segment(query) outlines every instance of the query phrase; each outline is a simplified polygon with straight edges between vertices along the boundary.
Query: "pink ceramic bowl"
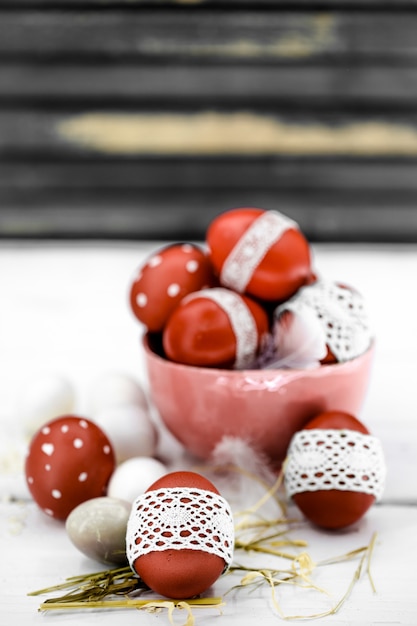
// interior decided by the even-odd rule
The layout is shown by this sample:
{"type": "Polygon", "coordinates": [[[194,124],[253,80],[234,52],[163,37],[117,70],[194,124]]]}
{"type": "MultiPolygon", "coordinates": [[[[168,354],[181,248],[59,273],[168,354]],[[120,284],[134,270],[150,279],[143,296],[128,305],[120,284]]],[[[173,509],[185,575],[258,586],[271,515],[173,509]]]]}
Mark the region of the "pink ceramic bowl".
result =
{"type": "Polygon", "coordinates": [[[357,416],[363,403],[369,383],[374,347],[356,359],[341,364],[325,365],[313,370],[227,370],[188,366],[171,362],[158,353],[158,348],[150,336],[145,335],[143,341],[151,398],[162,420],[170,431],[191,454],[203,459],[208,459],[218,443],[226,436],[241,438],[266,455],[274,466],[279,467],[283,461],[292,435],[317,414],[326,410],[339,410],[349,412],[357,416]]]}

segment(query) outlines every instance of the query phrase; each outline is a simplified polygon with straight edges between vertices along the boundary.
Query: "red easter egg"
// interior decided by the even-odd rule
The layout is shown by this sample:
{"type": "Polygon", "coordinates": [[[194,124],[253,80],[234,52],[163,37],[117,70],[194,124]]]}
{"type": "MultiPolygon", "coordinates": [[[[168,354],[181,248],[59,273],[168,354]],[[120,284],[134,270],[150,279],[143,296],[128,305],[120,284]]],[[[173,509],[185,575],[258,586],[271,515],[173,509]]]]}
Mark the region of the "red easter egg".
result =
{"type": "Polygon", "coordinates": [[[163,347],[168,358],[176,362],[197,366],[227,368],[243,368],[253,362],[262,340],[268,330],[268,317],[263,307],[250,298],[223,288],[214,288],[195,292],[184,299],[171,315],[163,332],[163,347]]]}
{"type": "Polygon", "coordinates": [[[212,266],[206,253],[195,245],[186,243],[169,245],[159,250],[152,255],[141,268],[130,289],[130,302],[131,308],[136,318],[146,326],[149,331],[158,332],[162,330],[169,316],[184,296],[194,291],[213,285],[214,277],[212,266]]]}
{"type": "Polygon", "coordinates": [[[75,507],[87,500],[105,495],[107,484],[115,468],[115,458],[112,446],[108,438],[96,424],[84,418],[72,415],[66,415],[52,420],[43,426],[32,438],[25,464],[25,473],[27,485],[34,500],[45,513],[53,517],[64,520],[75,507]]]}
{"type": "Polygon", "coordinates": [[[358,419],[354,416],[348,413],[340,411],[328,411],[321,413],[309,421],[303,428],[304,430],[321,429],[329,429],[327,428],[343,430],[342,429],[354,430],[366,434],[370,434],[368,428],[358,419]]]}
{"type": "Polygon", "coordinates": [[[317,335],[316,342],[321,339],[324,355],[319,361],[323,364],[329,364],[351,360],[364,353],[371,345],[373,336],[363,297],[356,289],[343,284],[322,280],[317,280],[312,283],[304,286],[290,299],[278,306],[274,312],[275,324],[275,331],[277,336],[285,332],[285,327],[289,327],[287,314],[304,317],[308,314],[315,317],[317,326],[312,326],[317,335]]]}
{"type": "Polygon", "coordinates": [[[151,485],[146,492],[135,501],[128,524],[126,542],[128,558],[132,568],[152,590],[164,596],[178,599],[191,598],[204,592],[216,581],[230,563],[233,546],[233,522],[230,510],[223,502],[217,489],[209,480],[194,472],[188,471],[176,471],[163,476],[151,485]],[[216,525],[223,528],[228,524],[229,530],[221,537],[217,535],[216,525]],[[135,545],[145,546],[140,556],[136,556],[135,545]],[[215,549],[215,544],[224,543],[224,558],[221,551],[215,549]],[[155,549],[149,549],[145,544],[154,541],[155,549]],[[143,517],[137,518],[137,508],[143,517]]]}
{"type": "Polygon", "coordinates": [[[206,239],[210,252],[210,257],[222,285],[241,293],[245,293],[266,301],[283,301],[292,295],[311,278],[311,257],[309,243],[294,221],[275,211],[267,211],[257,208],[241,208],[228,211],[220,215],[211,222],[206,234],[206,239]]]}
{"type": "MultiPolygon", "coordinates": [[[[352,312],[355,307],[352,304],[352,298],[355,298],[361,302],[361,294],[350,286],[339,283],[334,283],[339,292],[339,296],[336,296],[338,300],[338,304],[343,306],[343,305],[347,300],[347,311],[352,312]]],[[[330,364],[338,362],[341,359],[333,352],[337,352],[337,348],[333,351],[328,341],[327,346],[327,355],[321,362],[324,364],[330,364]]],[[[362,332],[364,331],[369,334],[368,326],[366,326],[361,322],[356,327],[356,332],[362,332]]],[[[355,328],[355,322],[352,326],[355,328]]],[[[352,355],[356,357],[356,354],[352,355]]]]}
{"type": "Polygon", "coordinates": [[[368,429],[355,416],[339,411],[326,411],[313,419],[298,433],[294,437],[289,449],[285,479],[291,493],[292,499],[307,519],[316,525],[328,529],[339,529],[350,525],[362,518],[375,501],[377,492],[382,486],[384,478],[384,466],[378,441],[370,441],[368,429]],[[372,454],[376,454],[379,461],[371,472],[362,468],[369,467],[369,459],[372,454]],[[327,488],[310,490],[312,485],[319,481],[327,488]],[[305,434],[300,444],[294,445],[296,438],[305,434]],[[314,431],[314,438],[310,440],[308,431],[314,431]],[[352,463],[350,454],[356,454],[356,461],[352,463]],[[339,431],[333,438],[331,431],[339,431]],[[355,439],[355,433],[361,433],[355,439]],[[372,482],[375,489],[369,487],[372,482]]]}

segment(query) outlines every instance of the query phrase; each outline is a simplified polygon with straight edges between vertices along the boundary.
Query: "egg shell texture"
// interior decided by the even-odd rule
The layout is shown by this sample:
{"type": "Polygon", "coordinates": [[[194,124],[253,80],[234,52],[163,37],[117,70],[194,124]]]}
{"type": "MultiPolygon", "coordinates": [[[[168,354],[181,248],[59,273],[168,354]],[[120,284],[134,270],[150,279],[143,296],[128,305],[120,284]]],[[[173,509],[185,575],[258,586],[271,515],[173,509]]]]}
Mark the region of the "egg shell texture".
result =
{"type": "Polygon", "coordinates": [[[131,503],[141,494],[145,492],[148,487],[150,482],[153,482],[167,473],[167,469],[165,465],[157,459],[148,457],[133,457],[126,460],[117,466],[110,479],[107,492],[108,496],[119,498],[129,501],[131,503]]]}
{"type": "Polygon", "coordinates": [[[46,514],[59,519],[66,519],[70,512],[81,502],[104,495],[110,477],[115,467],[115,458],[111,442],[99,427],[89,420],[78,416],[69,415],[57,418],[42,427],[34,436],[30,444],[25,464],[25,476],[30,493],[38,505],[46,514]]]}
{"type": "MultiPolygon", "coordinates": [[[[338,489],[307,490],[293,495],[292,499],[307,519],[317,526],[328,529],[338,529],[352,525],[362,518],[375,501],[375,494],[358,491],[351,491],[342,488],[338,489]]],[[[303,430],[323,430],[323,435],[327,429],[353,431],[369,436],[369,432],[364,424],[354,416],[340,411],[327,411],[314,418],[305,426],[303,430]]],[[[340,464],[335,472],[343,474],[344,467],[340,473],[340,464]]],[[[343,454],[340,462],[343,466],[343,454]]],[[[368,479],[363,476],[364,481],[368,479]]],[[[351,478],[349,473],[347,478],[351,478]]],[[[287,472],[289,464],[287,463],[287,472]]]]}
{"type": "Polygon", "coordinates": [[[127,565],[126,552],[126,529],[130,511],[130,503],[120,499],[104,496],[85,501],[73,509],[67,518],[65,525],[68,536],[74,545],[86,556],[97,561],[106,564],[127,565]]]}
{"type": "MultiPolygon", "coordinates": [[[[134,569],[146,584],[156,592],[168,597],[181,599],[193,597],[206,591],[219,577],[225,569],[225,560],[216,554],[201,550],[180,547],[176,549],[169,548],[161,551],[152,551],[142,555],[133,562],[134,569]]],[[[195,489],[219,495],[218,491],[208,479],[194,472],[179,472],[170,473],[154,482],[147,490],[147,494],[157,494],[158,490],[171,489],[185,489],[185,497],[188,489],[195,489]]],[[[189,529],[184,536],[185,541],[189,539],[189,529]]],[[[128,547],[132,537],[128,536],[126,542],[128,547]]],[[[177,525],[178,519],[173,518],[173,522],[177,525]]],[[[201,519],[196,528],[201,528],[201,519]]]]}
{"type": "Polygon", "coordinates": [[[102,411],[112,408],[126,405],[139,407],[144,410],[148,410],[148,403],[145,391],[140,383],[133,376],[121,371],[107,371],[102,373],[93,380],[88,391],[88,410],[90,415],[94,416],[102,411]]]}
{"type": "Polygon", "coordinates": [[[105,432],[112,444],[116,458],[116,463],[119,464],[130,458],[140,456],[153,456],[156,450],[158,438],[158,433],[155,425],[151,419],[149,412],[142,407],[135,405],[123,405],[110,407],[99,412],[94,418],[94,422],[105,432]]]}
{"type": "Polygon", "coordinates": [[[311,255],[309,243],[293,221],[278,212],[249,207],[230,210],[220,215],[211,222],[206,234],[206,239],[212,263],[223,285],[266,301],[283,301],[291,296],[311,278],[311,255]],[[231,255],[233,259],[234,271],[225,275],[231,255]],[[253,230],[265,219],[265,229],[253,230]],[[276,236],[271,238],[272,233],[276,228],[276,236]]]}
{"type": "Polygon", "coordinates": [[[67,378],[59,374],[53,373],[46,373],[24,382],[24,393],[20,394],[17,402],[16,413],[16,419],[22,423],[25,435],[29,439],[46,423],[55,418],[73,411],[76,403],[75,392],[72,384],[67,378]]]}
{"type": "Polygon", "coordinates": [[[268,331],[268,317],[263,307],[252,299],[223,288],[201,290],[184,299],[170,317],[163,333],[163,347],[168,358],[176,362],[197,366],[229,368],[234,367],[240,368],[252,363],[259,348],[262,339],[268,331]],[[224,295],[224,300],[232,298],[233,302],[225,306],[219,302],[224,295]]]}
{"type": "Polygon", "coordinates": [[[199,289],[212,286],[215,281],[213,270],[209,259],[205,251],[194,245],[187,243],[182,244],[175,244],[162,248],[149,258],[131,285],[130,294],[130,305],[135,316],[152,332],[157,332],[161,331],[170,315],[184,296],[199,289]]]}
{"type": "Polygon", "coordinates": [[[309,421],[303,428],[304,430],[326,428],[355,430],[364,434],[371,434],[366,426],[366,425],[353,415],[342,411],[327,411],[322,413],[321,413],[309,421]]]}

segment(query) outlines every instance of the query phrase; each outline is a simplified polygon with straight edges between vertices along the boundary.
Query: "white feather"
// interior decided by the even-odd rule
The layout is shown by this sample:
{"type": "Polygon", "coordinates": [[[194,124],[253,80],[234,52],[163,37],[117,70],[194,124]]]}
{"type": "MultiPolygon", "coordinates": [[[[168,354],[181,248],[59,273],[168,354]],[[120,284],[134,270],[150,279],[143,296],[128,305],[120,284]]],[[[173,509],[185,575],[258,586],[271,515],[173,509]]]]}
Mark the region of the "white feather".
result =
{"type": "MultiPolygon", "coordinates": [[[[249,442],[242,438],[228,436],[224,436],[214,449],[210,460],[210,464],[213,473],[212,480],[222,494],[228,501],[234,513],[241,513],[250,509],[260,501],[277,482],[277,474],[271,467],[269,460],[249,442]]],[[[279,507],[277,500],[273,497],[268,499],[262,511],[267,507],[270,512],[273,508],[275,516],[279,507]]]]}
{"type": "Polygon", "coordinates": [[[286,368],[311,369],[320,365],[320,360],[326,356],[327,350],[325,332],[316,314],[309,308],[304,306],[294,311],[289,304],[286,309],[276,319],[273,330],[275,345],[275,361],[267,366],[271,368],[286,368]]]}

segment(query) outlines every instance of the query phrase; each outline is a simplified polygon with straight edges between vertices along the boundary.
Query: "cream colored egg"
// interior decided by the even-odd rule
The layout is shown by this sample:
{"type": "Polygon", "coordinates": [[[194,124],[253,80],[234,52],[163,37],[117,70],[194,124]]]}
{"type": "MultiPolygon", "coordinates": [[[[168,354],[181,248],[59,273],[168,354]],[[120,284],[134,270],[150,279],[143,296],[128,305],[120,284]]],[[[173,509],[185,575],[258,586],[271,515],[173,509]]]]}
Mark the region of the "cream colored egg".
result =
{"type": "Polygon", "coordinates": [[[119,499],[108,497],[99,497],[85,501],[72,510],[66,520],[65,525],[68,536],[74,545],[85,555],[99,562],[107,564],[126,564],[126,548],[125,540],[127,524],[131,508],[130,503],[119,499]]]}
{"type": "Polygon", "coordinates": [[[25,384],[21,394],[16,403],[16,419],[21,423],[25,437],[29,439],[35,434],[41,426],[53,419],[63,415],[73,413],[76,401],[75,392],[72,385],[65,377],[58,374],[51,373],[36,377],[25,384]]]}
{"type": "Polygon", "coordinates": [[[167,473],[167,469],[165,465],[157,459],[146,457],[136,457],[125,461],[116,468],[111,477],[108,486],[108,496],[125,500],[131,503],[141,494],[145,492],[150,485],[167,473]]]}
{"type": "Polygon", "coordinates": [[[93,421],[105,432],[112,443],[116,458],[116,463],[119,464],[132,457],[143,456],[152,456],[155,454],[158,438],[157,430],[147,410],[140,406],[134,405],[121,405],[104,409],[94,416],[93,421]]]}
{"type": "Polygon", "coordinates": [[[123,405],[135,405],[147,409],[148,405],[146,395],[140,383],[131,376],[122,372],[114,371],[109,371],[103,373],[96,378],[91,385],[88,393],[89,413],[93,416],[105,409],[123,405]]]}

